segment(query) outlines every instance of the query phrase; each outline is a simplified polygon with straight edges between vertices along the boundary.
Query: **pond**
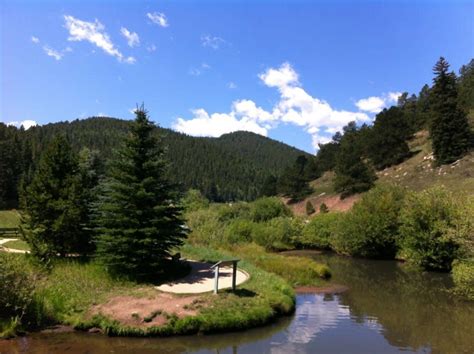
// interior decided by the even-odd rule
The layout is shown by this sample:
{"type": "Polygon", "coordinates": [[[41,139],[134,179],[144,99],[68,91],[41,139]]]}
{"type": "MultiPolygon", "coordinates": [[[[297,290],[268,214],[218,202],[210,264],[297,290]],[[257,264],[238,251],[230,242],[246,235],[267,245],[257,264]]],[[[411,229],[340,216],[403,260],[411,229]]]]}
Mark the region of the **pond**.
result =
{"type": "Polygon", "coordinates": [[[297,309],[292,317],[284,318],[269,326],[230,334],[148,339],[126,338],[109,338],[105,336],[79,333],[34,334],[30,336],[9,341],[0,341],[0,353],[131,353],[298,353],[392,353],[405,352],[428,353],[474,353],[474,304],[458,300],[449,294],[448,290],[452,286],[450,278],[447,274],[414,271],[402,263],[391,261],[362,260],[312,252],[297,252],[302,256],[309,256],[326,263],[332,268],[334,282],[348,286],[350,290],[338,295],[300,294],[297,298],[297,309]]]}

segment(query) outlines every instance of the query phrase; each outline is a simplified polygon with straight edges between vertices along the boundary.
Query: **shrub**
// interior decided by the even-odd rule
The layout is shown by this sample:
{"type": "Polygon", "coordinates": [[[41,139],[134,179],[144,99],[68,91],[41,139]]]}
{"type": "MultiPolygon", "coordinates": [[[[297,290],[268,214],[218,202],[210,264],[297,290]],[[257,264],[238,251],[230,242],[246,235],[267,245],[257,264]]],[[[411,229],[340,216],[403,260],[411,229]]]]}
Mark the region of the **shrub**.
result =
{"type": "Polygon", "coordinates": [[[204,197],[199,190],[194,189],[190,189],[185,195],[183,199],[182,198],[182,203],[184,208],[186,212],[195,211],[200,209],[204,209],[209,207],[209,200],[204,197]]]}
{"type": "Polygon", "coordinates": [[[252,234],[252,238],[254,242],[264,247],[268,250],[283,250],[292,248],[292,245],[302,232],[303,226],[300,220],[286,217],[279,217],[270,220],[264,223],[256,223],[252,234]]]}
{"type": "Polygon", "coordinates": [[[305,247],[309,248],[330,249],[331,245],[331,238],[333,235],[336,228],[338,222],[342,215],[338,213],[324,213],[318,215],[309,222],[304,228],[301,236],[298,240],[298,243],[305,247]]]}
{"type": "Polygon", "coordinates": [[[450,270],[452,262],[458,254],[459,247],[458,240],[468,237],[459,233],[467,230],[462,227],[462,206],[445,188],[435,187],[418,193],[411,193],[407,199],[400,216],[401,224],[400,228],[402,252],[403,257],[425,269],[444,271],[450,270]]]}
{"type": "Polygon", "coordinates": [[[219,221],[223,222],[227,222],[236,219],[250,219],[250,207],[248,203],[244,202],[240,202],[236,203],[232,203],[220,205],[214,205],[218,213],[218,217],[219,221]]]}
{"type": "Polygon", "coordinates": [[[188,237],[188,241],[194,244],[219,245],[223,242],[224,236],[223,224],[219,220],[218,212],[214,209],[210,208],[208,209],[202,209],[187,213],[187,224],[191,231],[188,237]]]}
{"type": "Polygon", "coordinates": [[[405,194],[403,189],[395,186],[382,185],[377,187],[365,194],[361,200],[354,205],[353,209],[342,217],[337,225],[334,236],[331,240],[331,245],[333,249],[339,253],[362,257],[375,258],[394,258],[397,251],[397,245],[399,222],[399,216],[405,194]]]}
{"type": "Polygon", "coordinates": [[[268,221],[269,220],[278,217],[291,216],[291,211],[283,203],[279,198],[275,197],[265,197],[255,200],[251,205],[250,215],[252,220],[256,222],[268,221]]]}
{"type": "Polygon", "coordinates": [[[325,203],[321,203],[319,210],[320,210],[320,213],[328,213],[329,211],[329,210],[326,204],[325,203]]]}
{"type": "Polygon", "coordinates": [[[227,244],[232,244],[248,242],[252,242],[252,235],[254,234],[254,230],[257,225],[253,222],[248,220],[242,219],[238,219],[231,222],[225,230],[225,240],[227,244]]]}
{"type": "Polygon", "coordinates": [[[315,214],[315,210],[314,207],[311,202],[311,201],[308,200],[306,203],[306,213],[308,216],[313,214],[314,212],[315,214]]]}
{"type": "Polygon", "coordinates": [[[38,280],[38,276],[29,265],[24,258],[24,256],[13,255],[5,253],[0,253],[0,309],[0,317],[22,317],[25,313],[28,307],[33,300],[34,293],[38,280]]]}
{"type": "Polygon", "coordinates": [[[453,280],[455,285],[454,292],[459,295],[474,301],[474,260],[470,260],[466,261],[457,261],[453,262],[452,272],[453,280]]]}

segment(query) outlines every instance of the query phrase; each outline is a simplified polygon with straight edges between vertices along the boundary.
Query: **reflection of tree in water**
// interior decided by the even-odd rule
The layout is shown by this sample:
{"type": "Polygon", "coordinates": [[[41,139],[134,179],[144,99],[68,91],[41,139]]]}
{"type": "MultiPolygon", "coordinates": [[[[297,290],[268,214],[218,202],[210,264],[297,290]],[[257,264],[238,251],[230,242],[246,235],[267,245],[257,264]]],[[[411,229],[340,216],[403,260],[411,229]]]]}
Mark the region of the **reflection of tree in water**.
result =
{"type": "Polygon", "coordinates": [[[325,260],[329,265],[334,275],[334,281],[349,286],[350,290],[340,296],[341,304],[347,305],[354,320],[361,323],[376,319],[383,327],[381,332],[390,344],[399,347],[409,347],[417,350],[427,347],[431,347],[433,352],[453,353],[474,351],[474,337],[472,329],[474,322],[474,306],[470,303],[458,301],[446,292],[450,285],[450,280],[448,274],[422,272],[415,270],[410,270],[406,265],[392,261],[377,261],[354,259],[336,256],[324,256],[325,260]]]}

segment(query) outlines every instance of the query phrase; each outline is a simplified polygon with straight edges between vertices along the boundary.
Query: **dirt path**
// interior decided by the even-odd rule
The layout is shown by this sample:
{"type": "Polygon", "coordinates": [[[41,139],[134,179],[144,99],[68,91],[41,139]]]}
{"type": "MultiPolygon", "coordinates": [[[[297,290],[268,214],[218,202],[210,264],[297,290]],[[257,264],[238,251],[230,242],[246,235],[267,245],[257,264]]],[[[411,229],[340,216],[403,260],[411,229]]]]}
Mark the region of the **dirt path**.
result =
{"type": "MultiPolygon", "coordinates": [[[[214,270],[210,268],[211,264],[189,260],[188,261],[192,268],[190,273],[185,277],[175,281],[155,287],[160,291],[181,294],[195,294],[213,291],[214,287],[214,270]]],[[[220,267],[218,289],[230,288],[232,285],[232,267],[220,267]]],[[[246,281],[249,277],[249,275],[243,271],[238,269],[236,283],[238,285],[246,281]]]]}
{"type": "Polygon", "coordinates": [[[23,254],[28,253],[30,252],[25,250],[14,249],[3,246],[5,244],[8,242],[12,241],[16,241],[20,239],[14,238],[6,238],[4,239],[0,239],[0,251],[2,251],[10,253],[19,253],[23,254]]]}

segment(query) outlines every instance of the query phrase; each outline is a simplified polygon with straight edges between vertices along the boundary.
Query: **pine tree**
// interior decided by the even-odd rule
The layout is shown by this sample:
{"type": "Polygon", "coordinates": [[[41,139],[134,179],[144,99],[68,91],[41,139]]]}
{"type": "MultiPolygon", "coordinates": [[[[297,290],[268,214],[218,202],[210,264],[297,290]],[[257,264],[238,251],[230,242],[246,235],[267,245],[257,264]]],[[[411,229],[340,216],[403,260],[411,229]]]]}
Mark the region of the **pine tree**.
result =
{"type": "Polygon", "coordinates": [[[372,187],[376,178],[374,171],[370,168],[364,160],[362,154],[363,149],[359,140],[357,128],[354,121],[344,128],[344,134],[340,144],[336,160],[334,186],[336,191],[341,193],[341,197],[346,197],[352,194],[366,191],[372,187]]]}
{"type": "Polygon", "coordinates": [[[155,126],[148,118],[147,112],[142,107],[135,112],[136,118],[122,148],[117,153],[109,167],[109,174],[102,188],[102,192],[97,210],[97,256],[111,273],[125,275],[136,279],[149,277],[166,270],[166,260],[173,248],[181,245],[186,233],[181,215],[183,210],[178,204],[178,196],[173,185],[166,178],[167,164],[161,143],[153,133],[155,126]]]}
{"type": "Polygon", "coordinates": [[[466,114],[458,107],[458,101],[456,81],[456,75],[452,72],[448,72],[449,67],[448,63],[442,56],[435,66],[433,70],[436,75],[430,97],[433,116],[430,132],[435,159],[438,164],[444,164],[452,162],[462,157],[469,149],[472,145],[472,138],[466,114]]]}
{"type": "Polygon", "coordinates": [[[305,175],[305,171],[308,160],[304,155],[299,155],[296,160],[295,163],[287,168],[279,179],[277,188],[279,193],[292,199],[293,200],[299,200],[312,191],[309,185],[305,175]]]}
{"type": "Polygon", "coordinates": [[[85,228],[86,227],[84,202],[83,197],[84,190],[82,186],[79,171],[78,160],[64,136],[57,136],[50,144],[42,155],[37,168],[33,175],[31,184],[23,189],[23,209],[21,227],[26,241],[30,244],[33,254],[42,259],[47,259],[57,256],[64,256],[69,253],[83,253],[90,243],[90,235],[85,228]]]}
{"type": "Polygon", "coordinates": [[[308,216],[313,214],[314,212],[315,214],[315,210],[313,205],[309,199],[306,203],[306,213],[308,216]]]}
{"type": "Polygon", "coordinates": [[[408,120],[402,109],[394,106],[389,109],[385,109],[376,116],[376,120],[369,134],[367,141],[368,148],[367,153],[374,165],[378,169],[382,169],[388,166],[401,162],[409,153],[409,148],[406,142],[410,135],[410,128],[408,120]]]}

